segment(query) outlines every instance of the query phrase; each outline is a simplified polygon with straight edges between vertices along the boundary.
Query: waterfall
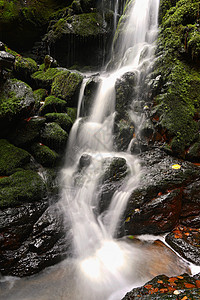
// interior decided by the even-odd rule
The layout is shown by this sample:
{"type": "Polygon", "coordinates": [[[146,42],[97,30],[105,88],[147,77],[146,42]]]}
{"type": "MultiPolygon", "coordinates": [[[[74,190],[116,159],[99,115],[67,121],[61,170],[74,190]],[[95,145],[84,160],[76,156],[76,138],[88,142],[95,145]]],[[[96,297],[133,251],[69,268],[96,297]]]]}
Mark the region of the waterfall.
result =
{"type": "MultiPolygon", "coordinates": [[[[64,212],[67,225],[70,229],[69,234],[72,244],[72,251],[77,270],[77,278],[83,300],[106,299],[115,291],[131,284],[135,280],[132,263],[139,254],[138,251],[124,241],[115,240],[121,219],[131,193],[138,185],[141,173],[139,163],[136,157],[127,153],[115,152],[113,145],[113,128],[115,120],[115,86],[116,80],[129,71],[133,71],[138,74],[138,84],[140,80],[140,74],[148,71],[153,62],[156,35],[158,28],[158,18],[159,0],[136,0],[128,2],[121,24],[120,33],[114,43],[112,59],[112,71],[102,73],[100,77],[101,80],[88,118],[80,118],[81,103],[84,94],[85,80],[80,93],[78,111],[78,117],[71,131],[66,154],[66,162],[61,175],[62,190],[60,202],[64,212]],[[126,177],[120,188],[116,190],[105,211],[99,213],[99,188],[104,177],[114,158],[124,159],[128,170],[126,177]]],[[[132,110],[132,119],[135,114],[132,110]]],[[[137,122],[142,122],[139,118],[137,122]]],[[[117,0],[116,9],[118,4],[117,0]]]]}

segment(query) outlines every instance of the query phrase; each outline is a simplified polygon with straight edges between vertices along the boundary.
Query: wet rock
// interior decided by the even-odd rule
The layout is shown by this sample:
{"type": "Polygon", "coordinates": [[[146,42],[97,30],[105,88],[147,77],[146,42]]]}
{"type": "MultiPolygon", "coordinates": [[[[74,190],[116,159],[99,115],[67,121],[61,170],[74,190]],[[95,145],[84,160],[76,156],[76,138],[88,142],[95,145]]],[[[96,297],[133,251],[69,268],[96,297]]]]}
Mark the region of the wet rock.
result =
{"type": "Polygon", "coordinates": [[[83,114],[84,112],[84,116],[88,116],[91,110],[95,96],[96,93],[99,85],[100,83],[100,78],[97,76],[100,74],[96,74],[98,75],[93,76],[87,81],[84,92],[84,96],[82,106],[84,107],[83,114]]]}
{"type": "Polygon", "coordinates": [[[52,149],[58,152],[58,153],[63,151],[65,148],[67,142],[68,136],[67,132],[62,129],[57,123],[53,122],[51,123],[47,123],[44,128],[41,134],[41,139],[42,143],[43,143],[52,149]]]}
{"type": "Polygon", "coordinates": [[[30,154],[26,151],[22,149],[18,148],[11,144],[6,140],[2,139],[1,141],[0,139],[0,176],[6,176],[10,175],[16,171],[20,168],[24,167],[26,164],[30,162],[30,154]]]}
{"type": "Polygon", "coordinates": [[[5,51],[0,51],[0,69],[1,71],[5,69],[12,69],[14,65],[15,59],[15,57],[11,54],[5,51]]]}
{"type": "Polygon", "coordinates": [[[26,170],[22,170],[15,173],[8,177],[4,177],[0,179],[0,207],[3,208],[8,207],[12,207],[27,202],[34,202],[43,199],[46,195],[46,187],[44,182],[40,176],[34,171],[26,170]]]}
{"type": "Polygon", "coordinates": [[[33,83],[35,89],[40,89],[40,88],[48,90],[50,92],[53,81],[56,76],[61,72],[62,72],[62,69],[56,68],[50,68],[45,71],[44,70],[44,66],[41,66],[38,71],[32,74],[31,76],[33,83]]]}
{"type": "Polygon", "coordinates": [[[24,120],[17,125],[9,136],[9,140],[15,145],[21,147],[25,147],[26,149],[34,142],[38,140],[40,136],[40,132],[44,126],[46,119],[43,117],[36,117],[38,116],[30,118],[24,120]]]}
{"type": "Polygon", "coordinates": [[[189,261],[197,265],[200,265],[200,251],[199,247],[200,239],[200,229],[191,228],[191,227],[180,226],[176,228],[171,232],[171,233],[166,236],[166,242],[177,252],[184,258],[185,258],[189,261]]]}
{"type": "Polygon", "coordinates": [[[44,115],[50,113],[62,113],[66,112],[66,108],[67,104],[64,100],[57,98],[56,97],[51,95],[51,96],[46,97],[44,103],[39,111],[41,115],[44,115]]]}
{"type": "Polygon", "coordinates": [[[170,192],[159,197],[153,199],[139,208],[137,208],[132,212],[131,217],[128,217],[125,222],[125,229],[127,233],[140,234],[150,233],[154,234],[157,233],[167,232],[174,228],[178,224],[179,218],[181,211],[181,192],[180,188],[170,192]]]}
{"type": "Polygon", "coordinates": [[[119,80],[118,78],[115,85],[116,95],[116,110],[118,114],[118,119],[124,118],[124,116],[125,112],[124,107],[127,107],[128,108],[132,101],[135,93],[134,88],[136,83],[137,77],[135,73],[131,72],[126,72],[119,80]]]}
{"type": "Polygon", "coordinates": [[[15,59],[14,72],[15,77],[30,84],[31,84],[31,75],[37,71],[38,70],[38,66],[36,62],[32,59],[30,58],[26,58],[19,55],[17,55],[15,59]]]}
{"type": "MultiPolygon", "coordinates": [[[[77,64],[81,67],[85,66],[89,66],[96,67],[101,66],[103,59],[104,53],[102,45],[107,42],[111,34],[110,28],[112,15],[107,15],[105,23],[103,19],[102,14],[94,10],[89,13],[84,13],[76,14],[72,16],[70,13],[60,19],[55,20],[55,22],[51,24],[47,33],[43,39],[43,43],[46,47],[50,49],[51,54],[58,62],[60,64],[67,67],[77,64]]],[[[80,5],[79,8],[80,11],[80,5]]]]}
{"type": "Polygon", "coordinates": [[[195,143],[189,148],[188,152],[187,150],[186,159],[190,160],[188,161],[196,162],[200,162],[200,141],[199,141],[195,143]]]}
{"type": "Polygon", "coordinates": [[[48,147],[40,143],[35,143],[31,146],[31,150],[30,151],[38,163],[45,167],[55,167],[59,158],[59,155],[53,150],[52,150],[48,147]]]}
{"type": "Polygon", "coordinates": [[[0,41],[0,51],[5,51],[5,44],[4,43],[0,41]]]}
{"type": "Polygon", "coordinates": [[[16,207],[11,208],[7,208],[0,210],[0,237],[1,235],[0,241],[1,251],[18,249],[21,245],[23,241],[27,239],[27,237],[31,234],[34,224],[44,211],[47,207],[47,202],[43,202],[27,203],[23,205],[16,207]]]}
{"type": "Polygon", "coordinates": [[[119,152],[120,151],[125,151],[127,150],[130,143],[135,134],[135,128],[134,124],[127,115],[126,118],[127,119],[122,119],[118,121],[115,122],[114,127],[114,139],[115,145],[119,152]]]}
{"type": "Polygon", "coordinates": [[[72,72],[66,71],[62,72],[56,76],[52,84],[52,88],[51,91],[52,95],[53,95],[62,99],[66,101],[68,106],[76,107],[78,102],[78,97],[81,83],[83,79],[83,76],[79,73],[72,72]]]}
{"type": "Polygon", "coordinates": [[[49,113],[45,115],[45,117],[48,123],[49,122],[53,122],[57,123],[60,127],[68,133],[69,133],[70,130],[73,124],[73,122],[69,115],[66,113],[49,113]]]}
{"type": "Polygon", "coordinates": [[[87,154],[83,154],[80,159],[79,162],[79,168],[80,170],[84,168],[89,166],[92,161],[92,159],[91,155],[87,154]]]}
{"type": "Polygon", "coordinates": [[[129,292],[125,296],[122,300],[142,299],[150,300],[164,299],[171,299],[175,300],[180,299],[180,300],[185,299],[183,300],[189,299],[194,300],[199,299],[199,280],[190,276],[185,274],[179,276],[173,277],[168,277],[164,275],[160,275],[156,277],[152,280],[148,282],[142,287],[136,288],[129,292]]]}
{"type": "Polygon", "coordinates": [[[15,122],[19,120],[30,116],[33,107],[35,103],[35,99],[32,90],[28,85],[21,81],[14,79],[10,79],[0,86],[0,118],[1,136],[7,133],[11,125],[14,125],[15,122]]]}
{"type": "Polygon", "coordinates": [[[199,168],[190,163],[178,160],[168,155],[159,149],[159,148],[150,150],[139,155],[143,169],[139,185],[133,192],[128,202],[125,217],[128,233],[147,233],[151,232],[158,233],[165,232],[172,229],[179,220],[181,213],[182,194],[181,189],[188,185],[197,178],[199,178],[199,168]],[[155,211],[151,208],[155,208],[157,213],[154,218],[155,211]],[[135,216],[137,219],[137,223],[135,226],[135,216]],[[178,166],[178,169],[174,169],[174,166],[178,166]],[[131,222],[133,222],[134,226],[131,226],[131,222]],[[155,229],[151,229],[151,224],[153,227],[155,229]],[[169,207],[168,206],[167,201],[169,201],[169,207]],[[165,209],[162,208],[164,204],[165,209]],[[171,206],[171,209],[167,210],[171,206]],[[143,212],[145,217],[143,217],[143,212]]]}
{"type": "Polygon", "coordinates": [[[105,171],[101,179],[101,185],[99,189],[99,199],[100,197],[99,206],[99,211],[102,212],[106,210],[110,204],[115,191],[119,190],[123,183],[123,179],[126,177],[129,172],[129,168],[125,159],[123,158],[117,157],[113,157],[113,158],[105,160],[105,167],[106,165],[105,171]]]}

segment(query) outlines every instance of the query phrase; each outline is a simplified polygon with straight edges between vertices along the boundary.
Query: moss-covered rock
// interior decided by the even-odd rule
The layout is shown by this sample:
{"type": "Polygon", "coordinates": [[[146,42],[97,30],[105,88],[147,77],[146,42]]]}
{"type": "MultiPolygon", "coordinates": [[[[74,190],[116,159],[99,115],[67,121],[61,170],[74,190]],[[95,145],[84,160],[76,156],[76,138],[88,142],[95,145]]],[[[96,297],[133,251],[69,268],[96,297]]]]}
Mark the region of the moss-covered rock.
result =
{"type": "Polygon", "coordinates": [[[77,104],[79,91],[81,83],[83,79],[82,75],[78,73],[71,73],[68,71],[63,71],[63,72],[56,76],[53,82],[51,91],[52,95],[56,95],[55,96],[65,100],[67,102],[68,106],[75,106],[75,108],[77,104]]]}
{"type": "Polygon", "coordinates": [[[66,101],[63,100],[55,97],[56,96],[48,96],[45,100],[44,104],[43,105],[40,110],[40,114],[43,115],[47,114],[48,113],[61,113],[66,111],[66,107],[67,105],[66,101]]]}
{"type": "Polygon", "coordinates": [[[41,101],[42,103],[48,95],[47,90],[43,89],[38,89],[33,92],[35,99],[35,111],[39,111],[37,110],[39,109],[41,105],[41,101]]]}
{"type": "Polygon", "coordinates": [[[48,123],[49,122],[54,122],[56,123],[67,132],[69,133],[69,132],[71,128],[73,123],[72,120],[68,114],[64,113],[49,113],[45,115],[45,117],[48,123]]]}
{"type": "Polygon", "coordinates": [[[67,107],[66,111],[68,116],[70,117],[73,123],[75,122],[77,114],[77,108],[71,107],[67,107]]]}
{"type": "Polygon", "coordinates": [[[48,146],[52,149],[57,150],[55,151],[61,152],[63,151],[66,145],[68,136],[67,132],[62,129],[57,123],[53,122],[51,123],[47,123],[41,134],[41,139],[44,144],[48,146]]]}
{"type": "Polygon", "coordinates": [[[152,93],[155,106],[152,113],[153,117],[153,121],[157,129],[167,144],[168,149],[175,155],[184,158],[187,150],[197,139],[199,127],[198,122],[198,117],[200,109],[200,67],[198,63],[200,53],[199,48],[200,33],[198,27],[198,20],[197,16],[198,8],[198,0],[181,0],[179,1],[163,1],[170,10],[164,9],[165,15],[162,20],[161,29],[158,40],[157,57],[153,76],[154,80],[158,79],[155,86],[150,86],[153,88],[152,93]]]}
{"type": "Polygon", "coordinates": [[[11,134],[9,135],[9,139],[14,145],[27,148],[28,147],[35,141],[39,139],[41,129],[42,129],[45,123],[46,119],[43,117],[36,117],[29,118],[21,122],[13,129],[11,134]]]}
{"type": "Polygon", "coordinates": [[[29,163],[30,159],[30,154],[26,151],[22,149],[16,147],[8,142],[7,140],[1,139],[0,142],[0,176],[7,176],[15,172],[17,169],[22,167],[28,163],[29,163]]]}
{"type": "Polygon", "coordinates": [[[71,0],[66,1],[62,0],[57,1],[55,0],[48,0],[38,1],[30,0],[26,2],[18,0],[10,1],[5,0],[1,0],[0,3],[0,40],[4,41],[12,47],[18,50],[24,49],[30,49],[34,42],[39,39],[40,35],[45,33],[49,20],[53,13],[57,10],[71,4],[71,0]]]}
{"type": "Polygon", "coordinates": [[[38,71],[32,74],[32,76],[31,76],[35,84],[35,86],[37,89],[41,88],[49,90],[51,89],[51,86],[53,81],[57,74],[58,75],[61,71],[61,70],[57,68],[48,68],[45,72],[44,69],[38,71]]]}
{"type": "Polygon", "coordinates": [[[31,74],[35,73],[37,71],[38,67],[37,63],[32,59],[31,58],[27,58],[20,56],[16,56],[15,61],[14,70],[15,76],[19,79],[24,81],[30,83],[30,78],[31,74]]]}
{"type": "Polygon", "coordinates": [[[25,202],[30,202],[40,200],[46,195],[46,188],[44,183],[41,177],[37,173],[33,171],[23,170],[24,171],[19,171],[15,173],[8,177],[0,178],[0,208],[15,206],[25,202]]]}
{"type": "Polygon", "coordinates": [[[48,147],[40,143],[36,143],[32,145],[31,150],[32,155],[33,155],[37,162],[38,162],[41,164],[45,167],[53,167],[55,166],[57,161],[59,157],[59,156],[56,152],[52,150],[48,147]]]}
{"type": "Polygon", "coordinates": [[[1,131],[0,135],[2,135],[8,131],[10,125],[17,121],[30,115],[32,109],[35,103],[35,99],[32,90],[28,85],[21,81],[14,79],[8,79],[5,83],[1,83],[0,90],[0,123],[1,131]]]}

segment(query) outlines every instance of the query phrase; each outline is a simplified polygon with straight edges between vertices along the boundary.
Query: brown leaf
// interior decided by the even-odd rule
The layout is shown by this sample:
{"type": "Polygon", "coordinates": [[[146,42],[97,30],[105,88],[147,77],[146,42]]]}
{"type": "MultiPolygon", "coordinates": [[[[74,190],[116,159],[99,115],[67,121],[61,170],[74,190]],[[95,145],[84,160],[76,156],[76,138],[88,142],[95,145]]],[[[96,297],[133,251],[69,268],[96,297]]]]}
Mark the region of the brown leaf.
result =
{"type": "Polygon", "coordinates": [[[196,285],[199,289],[200,287],[200,280],[196,280],[196,285]]]}
{"type": "Polygon", "coordinates": [[[179,234],[175,234],[174,237],[178,239],[178,238],[182,238],[182,234],[181,233],[179,234]]]}
{"type": "Polygon", "coordinates": [[[162,293],[168,292],[168,289],[167,288],[163,288],[159,290],[161,294],[162,293]]]}
{"type": "Polygon", "coordinates": [[[185,287],[188,288],[194,288],[197,287],[193,284],[188,283],[184,283],[185,287]]]}
{"type": "Polygon", "coordinates": [[[183,276],[177,276],[177,278],[181,279],[185,279],[184,278],[183,276]]]}
{"type": "Polygon", "coordinates": [[[187,300],[188,298],[189,297],[185,296],[180,300],[187,300]]]}
{"type": "Polygon", "coordinates": [[[159,280],[156,282],[162,284],[164,282],[161,280],[159,280]]]}
{"type": "Polygon", "coordinates": [[[147,289],[151,289],[152,287],[152,285],[148,284],[150,285],[147,285],[143,286],[147,289]]]}
{"type": "Polygon", "coordinates": [[[183,234],[187,235],[185,236],[187,236],[191,235],[187,232],[183,234]]]}
{"type": "Polygon", "coordinates": [[[175,281],[179,281],[178,280],[176,277],[172,277],[167,280],[171,283],[174,283],[175,281]]]}
{"type": "Polygon", "coordinates": [[[158,292],[158,288],[151,288],[153,289],[149,290],[149,294],[153,294],[157,292],[158,292]]]}

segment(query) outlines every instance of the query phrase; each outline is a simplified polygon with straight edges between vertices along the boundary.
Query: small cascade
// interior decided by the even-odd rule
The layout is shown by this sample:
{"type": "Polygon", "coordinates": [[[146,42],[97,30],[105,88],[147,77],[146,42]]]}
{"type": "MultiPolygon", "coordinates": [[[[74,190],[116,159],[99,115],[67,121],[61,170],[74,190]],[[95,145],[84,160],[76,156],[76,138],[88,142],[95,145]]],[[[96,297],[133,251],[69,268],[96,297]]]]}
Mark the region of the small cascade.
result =
{"type": "MultiPolygon", "coordinates": [[[[156,34],[158,29],[158,18],[159,0],[136,0],[129,2],[125,14],[123,28],[120,29],[120,35],[116,38],[111,62],[112,68],[110,73],[105,72],[100,75],[100,82],[88,117],[82,117],[81,110],[84,110],[84,90],[87,83],[87,77],[83,82],[80,93],[78,106],[77,119],[71,131],[66,154],[66,162],[61,175],[62,190],[60,203],[66,216],[67,226],[71,228],[70,233],[73,255],[76,267],[76,274],[79,286],[82,290],[82,300],[106,299],[115,291],[131,285],[134,280],[134,266],[129,264],[134,255],[139,256],[138,251],[124,241],[116,240],[125,208],[130,195],[139,183],[141,172],[139,163],[136,157],[127,153],[118,152],[114,151],[113,132],[115,117],[115,85],[117,80],[130,71],[137,75],[136,86],[137,93],[130,108],[130,115],[139,131],[141,116],[133,111],[135,101],[139,100],[144,74],[147,74],[153,63],[156,34]],[[116,189],[108,204],[106,210],[99,211],[100,191],[101,185],[108,171],[111,167],[113,159],[124,159],[127,170],[125,178],[119,189],[116,189]]],[[[115,21],[117,24],[117,12],[125,1],[116,1],[114,9],[116,15],[115,21]]]]}

